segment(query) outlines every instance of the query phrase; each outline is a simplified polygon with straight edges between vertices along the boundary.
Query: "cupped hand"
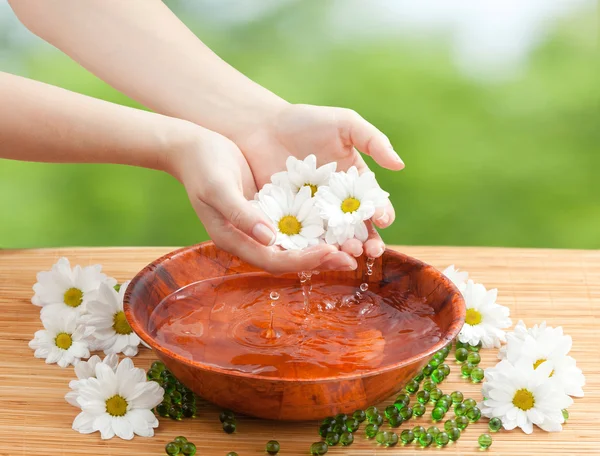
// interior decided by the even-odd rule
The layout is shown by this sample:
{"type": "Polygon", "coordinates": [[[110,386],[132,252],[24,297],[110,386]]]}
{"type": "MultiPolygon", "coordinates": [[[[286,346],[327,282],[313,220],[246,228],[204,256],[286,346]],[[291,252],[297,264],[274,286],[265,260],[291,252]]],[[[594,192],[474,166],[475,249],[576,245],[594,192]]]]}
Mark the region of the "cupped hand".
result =
{"type": "Polygon", "coordinates": [[[223,136],[189,123],[180,146],[171,151],[166,159],[168,171],[176,177],[185,187],[193,207],[214,243],[220,248],[270,273],[277,274],[321,269],[348,270],[356,268],[356,260],[333,246],[319,245],[303,251],[286,251],[277,246],[272,245],[275,239],[275,229],[264,213],[250,204],[248,200],[253,198],[257,190],[254,177],[244,156],[235,144],[223,136]]]}
{"type": "MultiPolygon", "coordinates": [[[[256,184],[260,187],[269,182],[274,173],[284,170],[287,157],[291,154],[300,160],[311,154],[316,155],[319,166],[334,161],[338,164],[337,171],[344,171],[355,165],[360,173],[367,171],[368,167],[358,151],[370,156],[381,166],[393,170],[401,170],[405,165],[396,153],[386,136],[354,111],[342,108],[302,105],[284,104],[270,116],[266,116],[260,127],[235,138],[236,143],[242,150],[252,171],[256,184]]],[[[342,251],[354,256],[359,256],[365,251],[369,257],[378,257],[383,253],[385,246],[373,224],[380,228],[386,228],[394,221],[395,213],[389,200],[386,206],[378,210],[367,224],[369,236],[364,245],[356,239],[347,240],[341,247],[342,251]]]]}

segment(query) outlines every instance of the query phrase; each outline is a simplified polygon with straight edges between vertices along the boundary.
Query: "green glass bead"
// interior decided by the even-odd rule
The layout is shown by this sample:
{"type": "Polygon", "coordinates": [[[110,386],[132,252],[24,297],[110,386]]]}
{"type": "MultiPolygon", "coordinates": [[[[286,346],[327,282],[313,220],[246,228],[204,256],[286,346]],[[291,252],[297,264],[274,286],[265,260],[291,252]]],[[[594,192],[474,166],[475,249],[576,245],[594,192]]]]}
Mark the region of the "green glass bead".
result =
{"type": "Polygon", "coordinates": [[[432,358],[429,362],[428,364],[432,366],[434,369],[438,367],[442,362],[441,360],[434,358],[432,358]]]}
{"type": "Polygon", "coordinates": [[[428,433],[424,433],[419,436],[419,443],[422,447],[426,447],[430,446],[433,440],[433,437],[428,433]]]}
{"type": "Polygon", "coordinates": [[[448,435],[450,440],[454,442],[457,441],[460,437],[461,433],[457,426],[447,431],[448,435]]]}
{"type": "Polygon", "coordinates": [[[174,384],[168,383],[164,381],[163,381],[160,383],[162,388],[164,389],[166,394],[169,394],[175,391],[175,388],[174,384]]]}
{"type": "Polygon", "coordinates": [[[492,444],[492,439],[490,435],[488,434],[481,434],[478,439],[479,446],[483,449],[488,449],[492,444]]]}
{"type": "Polygon", "coordinates": [[[164,380],[173,381],[174,383],[174,378],[172,374],[168,369],[165,369],[161,371],[161,373],[160,378],[164,380]]]}
{"type": "Polygon", "coordinates": [[[379,430],[379,426],[377,424],[371,423],[366,426],[365,431],[366,436],[371,439],[375,437],[379,430]]]}
{"type": "Polygon", "coordinates": [[[439,369],[435,369],[432,373],[431,378],[434,382],[438,384],[442,382],[445,378],[445,376],[443,372],[439,369]]]}
{"type": "Polygon", "coordinates": [[[387,419],[388,419],[393,416],[398,416],[399,412],[398,407],[397,409],[394,405],[390,405],[386,407],[385,411],[385,415],[387,419]]]}
{"type": "Polygon", "coordinates": [[[276,455],[280,450],[280,446],[279,442],[274,440],[269,440],[266,445],[265,450],[269,455],[276,455]]]}
{"type": "Polygon", "coordinates": [[[350,418],[345,421],[345,425],[348,432],[356,432],[358,429],[360,425],[359,421],[352,418],[350,418]]]}
{"type": "Polygon", "coordinates": [[[325,442],[330,446],[334,446],[338,444],[341,435],[335,432],[329,432],[325,437],[325,442]]]}
{"type": "Polygon", "coordinates": [[[154,361],[151,365],[151,369],[158,371],[160,373],[166,370],[166,367],[164,363],[160,361],[154,361]]]}
{"type": "Polygon", "coordinates": [[[232,452],[227,453],[227,455],[225,456],[239,456],[237,452],[232,451],[232,452]]]}
{"type": "Polygon", "coordinates": [[[366,420],[366,414],[364,410],[360,410],[360,409],[354,412],[352,416],[353,418],[361,423],[366,420]]]}
{"type": "Polygon", "coordinates": [[[383,423],[383,418],[381,415],[377,414],[378,415],[374,415],[368,418],[369,422],[369,423],[379,425],[377,426],[381,426],[383,423]]]}
{"type": "Polygon", "coordinates": [[[194,404],[195,406],[196,400],[195,395],[192,393],[183,393],[182,396],[182,401],[183,403],[194,404]]]}
{"type": "Polygon", "coordinates": [[[445,363],[438,366],[438,370],[439,370],[444,374],[445,378],[449,375],[451,371],[449,366],[445,363]]]}
{"type": "Polygon", "coordinates": [[[482,343],[481,341],[476,345],[468,345],[468,350],[472,352],[479,352],[482,347],[482,343]]]}
{"type": "Polygon", "coordinates": [[[196,415],[196,406],[193,404],[184,403],[182,406],[182,413],[183,417],[188,418],[194,418],[196,415]]]}
{"type": "Polygon", "coordinates": [[[400,436],[401,441],[405,444],[409,444],[413,442],[415,438],[414,432],[408,429],[404,429],[406,430],[403,430],[400,436]]]}
{"type": "Polygon", "coordinates": [[[442,397],[443,393],[441,389],[437,388],[434,389],[430,391],[430,399],[432,402],[436,402],[442,397]]]}
{"type": "Polygon", "coordinates": [[[435,368],[435,367],[428,363],[422,370],[425,377],[429,377],[435,368]]]}
{"type": "Polygon", "coordinates": [[[319,435],[324,438],[327,434],[333,430],[331,424],[324,423],[319,426],[319,435]]]}
{"type": "Polygon", "coordinates": [[[441,362],[443,362],[445,358],[445,356],[439,351],[433,355],[433,357],[441,362]]]}
{"type": "Polygon", "coordinates": [[[197,450],[195,444],[194,444],[190,442],[186,442],[182,447],[181,452],[186,456],[193,456],[195,455],[197,450]]]}
{"type": "Polygon", "coordinates": [[[450,396],[452,401],[454,404],[461,403],[463,400],[464,396],[462,392],[458,391],[454,391],[450,396]]]}
{"type": "Polygon", "coordinates": [[[389,438],[388,436],[388,432],[386,431],[379,431],[376,435],[376,437],[375,438],[378,444],[382,444],[386,443],[387,439],[389,438]]]}
{"type": "Polygon", "coordinates": [[[335,424],[335,418],[330,416],[331,417],[327,417],[324,419],[323,420],[321,424],[326,424],[330,425],[335,424]]]}
{"type": "Polygon", "coordinates": [[[347,430],[346,429],[345,423],[340,423],[336,421],[335,424],[332,425],[332,431],[335,433],[340,434],[347,430]]]}
{"type": "Polygon", "coordinates": [[[449,420],[447,420],[444,424],[444,428],[447,432],[448,431],[452,428],[457,427],[456,425],[456,421],[451,419],[449,420]]]}
{"type": "Polygon", "coordinates": [[[400,403],[406,406],[410,403],[410,399],[409,395],[405,393],[401,393],[396,397],[395,404],[399,404],[400,403]]]}
{"type": "Polygon", "coordinates": [[[231,434],[235,432],[237,426],[235,421],[231,420],[227,420],[223,422],[223,429],[225,433],[231,434]]]}
{"type": "Polygon", "coordinates": [[[467,362],[473,365],[477,365],[480,363],[481,359],[481,357],[479,353],[477,352],[470,352],[467,358],[467,362]]]}
{"type": "Polygon", "coordinates": [[[436,444],[439,446],[444,446],[448,444],[449,440],[449,435],[445,432],[441,431],[435,438],[436,444]]]}
{"type": "Polygon", "coordinates": [[[469,344],[461,342],[461,341],[457,339],[456,342],[456,346],[455,344],[456,349],[464,348],[467,349],[469,345],[469,344]]]}
{"type": "Polygon", "coordinates": [[[406,384],[405,388],[409,393],[413,394],[417,392],[419,388],[419,383],[416,381],[412,380],[406,384]]]}
{"type": "Polygon", "coordinates": [[[484,371],[482,368],[476,367],[472,369],[470,376],[472,382],[476,383],[480,383],[484,378],[484,371]]]}
{"type": "Polygon", "coordinates": [[[449,345],[448,345],[444,347],[440,350],[443,354],[445,359],[449,354],[451,349],[449,345]]]}
{"type": "Polygon", "coordinates": [[[439,407],[444,409],[447,412],[452,404],[450,400],[447,399],[442,397],[436,402],[435,407],[439,407]]]}
{"type": "Polygon", "coordinates": [[[183,416],[182,410],[181,406],[177,405],[170,405],[168,413],[169,413],[169,417],[175,420],[181,420],[183,416]]]}
{"type": "Polygon", "coordinates": [[[463,403],[457,403],[454,408],[454,412],[456,416],[464,416],[466,413],[468,409],[468,407],[463,403]]]}
{"type": "Polygon", "coordinates": [[[372,416],[375,416],[379,414],[379,411],[377,407],[375,406],[371,406],[367,408],[365,414],[366,412],[366,417],[369,418],[372,416]]]}
{"type": "Polygon", "coordinates": [[[463,403],[468,409],[475,407],[477,404],[477,403],[474,399],[470,398],[466,399],[463,403]]]}
{"type": "Polygon", "coordinates": [[[122,285],[118,283],[114,285],[113,288],[117,293],[120,291],[122,285]]]}
{"type": "Polygon", "coordinates": [[[354,440],[354,437],[352,432],[345,432],[340,435],[339,443],[343,446],[348,446],[352,444],[354,440]]]}
{"type": "Polygon", "coordinates": [[[422,370],[420,370],[416,375],[413,380],[419,382],[419,383],[423,381],[425,376],[424,375],[422,370]]]}
{"type": "Polygon", "coordinates": [[[466,362],[462,364],[461,369],[461,376],[465,378],[466,378],[470,377],[472,371],[474,367],[474,366],[469,363],[466,362]]]}
{"type": "Polygon", "coordinates": [[[220,413],[219,418],[221,422],[222,423],[226,421],[234,421],[235,419],[235,415],[232,411],[226,410],[225,410],[220,413]]]}
{"type": "Polygon", "coordinates": [[[181,447],[186,443],[188,442],[187,438],[183,436],[179,436],[173,439],[173,441],[181,447]]]}
{"type": "Polygon", "coordinates": [[[334,418],[336,422],[340,423],[344,423],[348,418],[349,417],[345,414],[341,413],[336,415],[335,416],[334,418]]]}
{"type": "Polygon", "coordinates": [[[439,421],[443,419],[444,417],[446,412],[443,408],[439,407],[435,407],[432,411],[432,419],[435,421],[439,421]]]}
{"type": "Polygon", "coordinates": [[[430,399],[430,394],[429,392],[425,390],[422,390],[417,393],[417,396],[416,396],[419,403],[424,404],[428,403],[430,399]]]}
{"type": "Polygon", "coordinates": [[[413,409],[413,415],[417,417],[420,417],[424,415],[426,411],[426,408],[424,404],[418,403],[412,407],[413,409]]]}
{"type": "Polygon", "coordinates": [[[469,423],[469,419],[465,416],[459,416],[455,418],[456,424],[457,422],[457,426],[461,431],[463,430],[467,427],[469,423]]]}
{"type": "Polygon", "coordinates": [[[181,404],[182,400],[182,394],[177,391],[175,391],[170,394],[170,395],[172,403],[179,404],[181,404]]]}
{"type": "Polygon", "coordinates": [[[468,418],[470,422],[477,422],[481,417],[481,412],[479,408],[477,407],[473,407],[467,411],[466,417],[468,418]]]}
{"type": "Polygon", "coordinates": [[[437,387],[437,384],[433,381],[430,379],[428,379],[423,382],[423,390],[429,392],[433,389],[437,387]]]}
{"type": "Polygon", "coordinates": [[[171,456],[178,455],[180,452],[180,448],[178,444],[174,442],[170,442],[165,446],[165,450],[166,454],[171,456]]]}
{"type": "Polygon", "coordinates": [[[567,409],[563,409],[561,410],[564,420],[565,424],[568,420],[569,418],[569,413],[567,409]]]}
{"type": "Polygon", "coordinates": [[[310,450],[311,455],[318,456],[326,454],[328,451],[328,445],[324,442],[316,442],[311,445],[310,450]]]}
{"type": "Polygon", "coordinates": [[[156,407],[156,411],[161,417],[165,417],[169,416],[169,410],[170,404],[164,403],[166,402],[162,402],[156,407]]]}
{"type": "Polygon", "coordinates": [[[388,424],[389,422],[390,427],[395,428],[400,426],[404,421],[404,420],[401,416],[397,415],[399,416],[393,416],[388,419],[388,424]]]}
{"type": "Polygon", "coordinates": [[[465,348],[458,348],[455,352],[455,357],[456,361],[462,363],[466,361],[468,357],[469,351],[465,348]]]}
{"type": "Polygon", "coordinates": [[[399,413],[405,422],[406,421],[412,418],[413,414],[413,408],[409,406],[402,409],[401,409],[399,413]]]}
{"type": "Polygon", "coordinates": [[[389,432],[389,436],[385,444],[387,447],[391,447],[396,446],[399,440],[399,438],[397,434],[393,432],[389,432]]]}
{"type": "Polygon", "coordinates": [[[429,433],[434,439],[440,432],[439,428],[435,426],[432,426],[427,429],[427,433],[429,433]]]}
{"type": "Polygon", "coordinates": [[[427,432],[425,428],[422,426],[418,425],[418,426],[413,427],[412,431],[414,435],[415,439],[418,439],[421,435],[426,433],[427,432]]]}
{"type": "Polygon", "coordinates": [[[489,426],[490,431],[495,432],[499,431],[502,427],[502,423],[501,419],[497,417],[492,417],[488,423],[488,428],[489,426]]]}

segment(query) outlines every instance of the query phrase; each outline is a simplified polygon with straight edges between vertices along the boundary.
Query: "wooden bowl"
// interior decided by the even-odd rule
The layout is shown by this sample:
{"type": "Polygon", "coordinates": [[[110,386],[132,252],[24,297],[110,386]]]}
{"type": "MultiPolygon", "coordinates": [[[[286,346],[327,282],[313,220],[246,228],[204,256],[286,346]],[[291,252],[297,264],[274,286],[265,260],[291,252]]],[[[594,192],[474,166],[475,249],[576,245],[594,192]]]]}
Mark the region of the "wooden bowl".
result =
{"type": "MultiPolygon", "coordinates": [[[[149,332],[149,318],[156,306],[167,296],[185,286],[200,280],[250,272],[260,272],[257,269],[219,249],[210,241],[201,244],[177,250],[158,259],[143,269],[130,283],[124,297],[124,311],[133,330],[153,349],[157,356],[180,381],[200,396],[220,406],[240,413],[267,419],[292,420],[304,420],[319,419],[339,413],[349,413],[378,403],[400,390],[428,360],[434,353],[448,344],[456,337],[464,322],[465,306],[461,294],[451,282],[436,269],[418,260],[388,249],[375,263],[371,280],[378,280],[382,286],[389,284],[411,291],[419,298],[425,299],[434,310],[441,330],[441,340],[423,348],[418,354],[395,364],[383,366],[364,373],[325,378],[294,379],[262,376],[225,369],[197,362],[173,352],[162,346],[149,332]]],[[[322,273],[322,280],[361,279],[366,269],[363,257],[356,271],[322,273]]]]}

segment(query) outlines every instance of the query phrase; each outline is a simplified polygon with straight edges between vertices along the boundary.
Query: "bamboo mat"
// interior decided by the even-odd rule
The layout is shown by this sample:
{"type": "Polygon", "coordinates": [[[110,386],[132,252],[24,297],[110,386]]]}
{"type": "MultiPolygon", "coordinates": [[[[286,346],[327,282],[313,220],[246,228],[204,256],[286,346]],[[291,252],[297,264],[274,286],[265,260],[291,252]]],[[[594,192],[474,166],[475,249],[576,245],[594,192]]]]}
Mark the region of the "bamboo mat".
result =
{"type": "MultiPolygon", "coordinates": [[[[272,438],[281,442],[281,456],[307,454],[311,443],[318,440],[317,423],[285,423],[239,418],[237,434],[227,435],[221,430],[217,408],[203,403],[196,419],[177,422],[162,418],[154,438],[135,437],[132,441],[113,440],[101,441],[99,434],[81,435],[70,429],[78,410],[64,402],[63,397],[74,374],[72,368],[62,369],[35,358],[27,345],[36,330],[41,328],[39,309],[30,303],[36,271],[46,270],[61,256],[67,256],[73,264],[87,265],[101,262],[105,272],[121,281],[129,279],[146,264],[172,249],[166,248],[136,248],[82,249],[64,249],[0,251],[0,419],[0,456],[32,455],[164,455],[164,445],[178,435],[185,435],[198,446],[198,455],[223,455],[236,450],[240,456],[264,454],[264,444],[272,438]]],[[[541,454],[600,454],[600,381],[598,347],[600,340],[600,251],[568,251],[482,248],[396,247],[441,269],[451,263],[471,272],[472,279],[499,289],[499,302],[510,307],[513,323],[522,318],[528,326],[546,320],[550,326],[562,325],[573,338],[572,354],[586,375],[585,397],[577,400],[569,410],[571,417],[563,432],[551,434],[536,429],[531,437],[517,431],[492,434],[494,441],[488,453],[500,455],[541,454]]],[[[362,426],[352,447],[331,447],[329,455],[481,454],[476,443],[478,436],[487,430],[487,422],[483,420],[468,427],[458,442],[443,449],[431,448],[423,450],[414,446],[387,448],[378,447],[374,441],[365,440],[362,426]]],[[[460,379],[458,366],[450,361],[452,372],[441,388],[446,392],[459,389],[480,401],[479,387],[460,379]]],[[[147,368],[154,358],[149,350],[143,348],[134,361],[137,367],[147,368]]],[[[496,351],[482,350],[482,368],[494,363],[496,351]]],[[[411,427],[417,424],[430,425],[424,418],[409,421],[411,427]]]]}

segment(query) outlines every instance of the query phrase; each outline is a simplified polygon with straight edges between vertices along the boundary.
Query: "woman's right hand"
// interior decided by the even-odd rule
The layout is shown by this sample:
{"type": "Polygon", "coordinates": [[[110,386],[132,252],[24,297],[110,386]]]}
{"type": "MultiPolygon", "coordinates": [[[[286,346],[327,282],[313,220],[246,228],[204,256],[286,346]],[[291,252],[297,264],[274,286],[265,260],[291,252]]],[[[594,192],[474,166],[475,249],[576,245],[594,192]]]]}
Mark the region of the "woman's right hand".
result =
{"type": "Polygon", "coordinates": [[[178,146],[170,150],[165,159],[166,170],[176,177],[185,187],[192,205],[212,240],[220,248],[272,274],[317,270],[354,270],[358,265],[353,257],[333,246],[322,244],[303,251],[282,250],[277,246],[272,245],[275,239],[275,227],[265,214],[250,203],[257,191],[254,177],[246,160],[238,147],[226,137],[185,121],[185,133],[179,136],[178,146]]]}

